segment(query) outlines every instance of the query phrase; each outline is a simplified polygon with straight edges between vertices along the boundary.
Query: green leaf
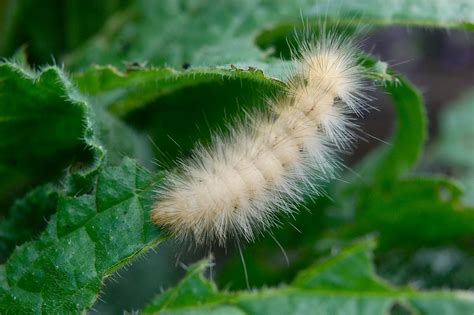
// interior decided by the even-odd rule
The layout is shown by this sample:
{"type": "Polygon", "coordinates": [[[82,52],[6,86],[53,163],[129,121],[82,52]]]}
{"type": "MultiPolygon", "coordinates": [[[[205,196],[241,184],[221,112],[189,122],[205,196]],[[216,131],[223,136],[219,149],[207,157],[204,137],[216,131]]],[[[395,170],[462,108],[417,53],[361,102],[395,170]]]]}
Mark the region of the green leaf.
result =
{"type": "Polygon", "coordinates": [[[387,90],[392,97],[397,117],[396,128],[389,145],[382,146],[363,160],[356,170],[361,176],[351,178],[352,183],[345,187],[345,193],[334,197],[341,200],[346,209],[351,209],[356,201],[356,207],[351,222],[346,228],[351,236],[361,235],[375,231],[379,232],[381,249],[457,243],[461,239],[474,235],[474,210],[462,204],[460,200],[462,192],[456,183],[448,179],[430,176],[407,176],[408,172],[414,167],[423,149],[427,131],[427,121],[422,98],[416,88],[401,76],[395,75],[396,80],[385,81],[387,90]],[[348,197],[355,193],[352,198],[348,197]]]}
{"type": "Polygon", "coordinates": [[[16,245],[22,244],[38,234],[45,228],[48,218],[55,212],[58,197],[58,193],[56,189],[50,185],[43,185],[29,192],[24,198],[17,200],[11,208],[6,218],[0,222],[0,262],[3,262],[8,256],[16,245]]]}
{"type": "Polygon", "coordinates": [[[301,19],[313,21],[322,17],[330,18],[359,15],[361,19],[347,18],[346,23],[357,24],[361,23],[386,25],[391,24],[421,25],[443,27],[464,27],[474,24],[474,5],[468,0],[454,2],[447,0],[424,0],[414,3],[409,0],[374,0],[361,2],[346,0],[334,2],[315,2],[310,0],[258,2],[250,0],[236,0],[228,1],[223,5],[217,5],[212,1],[205,0],[196,2],[178,3],[172,0],[158,1],[143,0],[137,2],[127,11],[112,17],[102,31],[97,34],[93,40],[67,58],[67,64],[83,67],[93,63],[104,64],[109,63],[118,64],[122,61],[148,61],[155,65],[169,65],[178,69],[185,63],[189,63],[193,66],[212,66],[230,64],[250,64],[263,70],[267,74],[271,75],[274,67],[264,65],[276,62],[276,58],[272,57],[271,50],[262,51],[257,44],[260,32],[267,32],[267,38],[274,33],[269,31],[281,28],[281,24],[296,26],[301,25],[301,19]]]}
{"type": "Polygon", "coordinates": [[[426,136],[427,122],[425,108],[423,104],[423,100],[417,89],[408,81],[399,75],[395,81],[387,82],[386,90],[392,98],[397,116],[396,124],[394,134],[390,142],[391,144],[384,152],[380,152],[381,156],[374,166],[375,180],[378,182],[390,181],[407,173],[417,162],[423,148],[426,136]]]}
{"type": "Polygon", "coordinates": [[[101,107],[124,119],[131,125],[144,133],[149,134],[160,151],[157,158],[165,156],[168,163],[178,155],[186,154],[195,145],[196,140],[205,141],[213,130],[226,128],[226,121],[224,117],[236,117],[242,114],[244,108],[264,106],[264,95],[274,95],[283,90],[284,83],[264,75],[261,71],[254,68],[245,69],[231,68],[196,68],[180,71],[169,68],[138,68],[122,72],[111,66],[94,66],[73,77],[84,93],[92,94],[95,101],[101,107]]]}
{"type": "Polygon", "coordinates": [[[143,252],[155,245],[162,239],[161,232],[149,221],[149,212],[153,198],[154,179],[144,170],[131,160],[125,160],[120,166],[106,168],[99,174],[92,194],[85,194],[79,197],[60,197],[57,214],[52,217],[47,227],[38,240],[24,244],[15,250],[5,265],[4,269],[0,269],[0,313],[78,313],[92,305],[99,293],[102,280],[143,252]]]}
{"type": "MultiPolygon", "coordinates": [[[[396,115],[395,129],[387,144],[382,145],[373,152],[366,156],[362,162],[356,167],[356,171],[363,175],[363,185],[392,185],[396,179],[402,177],[411,171],[418,160],[423,148],[427,132],[427,122],[426,113],[422,96],[416,87],[401,75],[395,74],[389,69],[387,69],[387,64],[380,61],[372,62],[372,71],[369,73],[374,77],[382,80],[385,91],[391,96],[396,115]]],[[[354,177],[353,184],[348,186],[360,187],[360,179],[354,177]]]]}
{"type": "Polygon", "coordinates": [[[22,191],[26,187],[49,180],[57,178],[65,167],[74,162],[80,169],[80,164],[90,164],[93,159],[101,159],[104,153],[102,148],[93,138],[92,124],[88,118],[89,110],[85,101],[76,93],[71,84],[60,69],[56,67],[47,67],[38,73],[34,73],[15,64],[6,62],[0,64],[0,136],[2,140],[0,147],[0,204],[5,205],[14,194],[22,191]]]}
{"type": "Polygon", "coordinates": [[[449,179],[432,177],[414,177],[397,181],[389,190],[370,188],[361,192],[355,219],[356,224],[352,224],[346,227],[350,236],[359,235],[374,231],[379,231],[381,249],[386,249],[398,247],[415,248],[424,245],[462,244],[461,241],[474,235],[474,208],[465,206],[460,201],[461,191],[458,186],[449,179]]]}
{"type": "Polygon", "coordinates": [[[228,293],[217,290],[214,285],[202,276],[206,263],[201,262],[189,268],[187,276],[174,288],[170,289],[155,299],[144,309],[144,313],[175,314],[311,314],[386,314],[395,303],[401,303],[419,314],[468,314],[474,311],[474,297],[471,293],[442,291],[420,292],[410,288],[395,288],[386,283],[375,274],[371,261],[374,244],[372,240],[362,241],[344,249],[340,253],[301,272],[290,285],[247,292],[228,293]]]}
{"type": "MultiPolygon", "coordinates": [[[[3,140],[0,145],[0,206],[6,207],[14,196],[23,192],[26,188],[49,181],[58,179],[64,172],[65,167],[71,175],[71,187],[74,180],[83,179],[93,175],[104,159],[111,163],[118,163],[125,154],[145,160],[149,159],[149,145],[144,137],[138,134],[119,120],[97,106],[78,92],[60,68],[53,66],[46,67],[39,72],[34,72],[14,63],[6,62],[0,64],[0,136],[3,140]]],[[[77,187],[70,192],[75,193],[84,187],[77,187]]]]}
{"type": "MultiPolygon", "coordinates": [[[[384,79],[386,89],[392,97],[397,119],[395,131],[388,145],[383,145],[364,159],[356,169],[360,177],[351,176],[351,184],[345,186],[341,195],[336,190],[336,200],[342,200],[339,204],[352,214],[348,225],[339,229],[342,235],[353,237],[376,231],[380,238],[380,249],[385,250],[392,248],[415,248],[421,245],[425,246],[456,243],[463,239],[474,235],[474,210],[462,204],[460,200],[462,192],[456,183],[448,179],[430,176],[408,176],[409,171],[414,167],[423,149],[427,131],[427,121],[422,98],[416,88],[404,78],[395,74],[391,80],[384,79]]],[[[384,67],[379,61],[374,68],[380,70],[374,74],[380,76],[384,67]]],[[[390,69],[386,74],[391,75],[390,69]]]]}
{"type": "Polygon", "coordinates": [[[203,68],[184,70],[175,70],[171,68],[155,68],[151,67],[134,69],[123,72],[112,66],[93,66],[73,77],[79,89],[85,93],[95,96],[103,106],[113,113],[122,117],[126,116],[155,99],[188,87],[211,83],[217,86],[225,81],[247,81],[251,84],[264,90],[270,90],[283,87],[283,83],[265,76],[262,71],[252,68],[246,70],[235,68],[228,69],[220,68],[203,68]]]}
{"type": "Polygon", "coordinates": [[[143,139],[123,123],[99,108],[91,108],[88,101],[76,91],[72,84],[58,67],[46,67],[40,72],[34,72],[14,63],[5,62],[0,64],[0,135],[3,139],[0,145],[0,208],[5,212],[15,195],[19,195],[32,186],[59,179],[64,172],[65,167],[70,175],[62,186],[47,186],[39,188],[13,205],[0,225],[0,245],[2,249],[1,262],[5,259],[14,247],[34,238],[40,233],[49,217],[57,207],[57,199],[56,192],[62,191],[70,195],[77,195],[89,191],[90,179],[101,165],[107,148],[109,153],[106,160],[113,164],[126,153],[143,159],[147,150],[143,139]]]}
{"type": "Polygon", "coordinates": [[[145,312],[155,309],[193,307],[198,300],[200,304],[218,302],[220,298],[225,298],[225,294],[220,294],[215,284],[205,279],[203,273],[209,265],[208,260],[203,260],[188,267],[185,276],[176,287],[163,293],[155,298],[151,304],[145,310],[145,312]]]}

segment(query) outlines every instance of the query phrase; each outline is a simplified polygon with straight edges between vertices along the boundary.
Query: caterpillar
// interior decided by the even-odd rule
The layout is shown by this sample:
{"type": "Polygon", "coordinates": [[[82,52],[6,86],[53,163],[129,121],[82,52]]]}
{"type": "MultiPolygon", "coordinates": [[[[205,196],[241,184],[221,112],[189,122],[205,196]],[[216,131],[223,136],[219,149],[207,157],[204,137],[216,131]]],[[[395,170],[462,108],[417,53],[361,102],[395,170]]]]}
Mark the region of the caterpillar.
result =
{"type": "Polygon", "coordinates": [[[300,46],[292,51],[293,66],[283,95],[268,99],[266,109],[247,113],[244,119],[234,122],[227,135],[213,134],[210,146],[198,145],[187,160],[180,161],[176,169],[168,173],[159,191],[151,215],[152,222],[168,228],[172,235],[182,238],[192,237],[198,244],[217,242],[222,246],[230,238],[253,240],[257,234],[267,230],[278,222],[280,215],[293,213],[306,196],[317,196],[323,193],[322,184],[335,178],[340,165],[338,152],[350,149],[353,145],[357,126],[353,120],[353,116],[361,116],[368,107],[367,86],[363,70],[357,61],[357,46],[352,38],[324,28],[319,35],[302,40],[300,46]]]}

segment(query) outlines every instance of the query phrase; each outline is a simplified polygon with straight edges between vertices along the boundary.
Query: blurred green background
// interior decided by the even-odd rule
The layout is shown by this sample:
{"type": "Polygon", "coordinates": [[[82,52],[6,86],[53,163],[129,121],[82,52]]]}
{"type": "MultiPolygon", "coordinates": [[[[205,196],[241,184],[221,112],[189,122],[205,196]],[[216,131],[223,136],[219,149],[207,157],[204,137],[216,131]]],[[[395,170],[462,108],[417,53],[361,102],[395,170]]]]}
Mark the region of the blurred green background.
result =
{"type": "MultiPolygon", "coordinates": [[[[278,59],[287,55],[285,39],[293,34],[287,30],[298,24],[300,9],[308,6],[309,1],[272,3],[263,1],[261,6],[269,8],[249,17],[235,12],[253,10],[249,1],[201,5],[200,1],[123,1],[115,0],[93,1],[68,1],[0,0],[0,57],[21,59],[35,70],[48,63],[61,65],[74,79],[80,89],[87,90],[91,77],[87,76],[91,64],[111,64],[125,73],[153,66],[158,67],[169,66],[176,69],[244,63],[265,70],[266,74],[280,76],[282,69],[278,59]],[[231,51],[243,43],[247,37],[252,38],[252,45],[247,50],[240,47],[238,58],[231,51]],[[270,21],[261,25],[254,21],[259,19],[270,21]]],[[[456,178],[465,189],[461,202],[474,206],[474,34],[465,29],[437,28],[421,26],[377,25],[369,29],[362,44],[363,49],[405,75],[422,91],[429,121],[428,142],[414,173],[447,175],[456,178]]],[[[124,101],[124,94],[98,94],[91,97],[92,102],[102,106],[152,143],[153,159],[144,153],[141,163],[155,170],[191,148],[196,139],[206,138],[210,131],[223,123],[223,116],[230,117],[247,104],[262,104],[262,97],[277,92],[264,83],[240,78],[217,83],[204,81],[181,88],[171,88],[159,94],[137,92],[124,101]],[[181,124],[178,120],[187,115],[181,124]]],[[[397,246],[378,252],[376,260],[379,273],[396,284],[410,283],[420,288],[450,288],[469,289],[474,286],[474,239],[472,234],[459,245],[455,242],[409,247],[397,246]]],[[[187,264],[207,254],[203,250],[188,251],[168,241],[158,246],[157,253],[149,252],[106,281],[106,287],[90,312],[111,313],[139,309],[161,290],[174,285],[184,273],[180,263],[187,264]]],[[[243,251],[248,262],[251,286],[273,285],[291,279],[297,270],[308,264],[308,256],[323,255],[339,244],[329,233],[316,239],[292,231],[276,233],[291,261],[288,268],[279,248],[271,238],[262,238],[243,251]],[[270,269],[263,272],[257,268],[270,269]]],[[[367,142],[360,141],[353,155],[345,157],[349,166],[353,166],[377,146],[391,146],[375,139],[388,139],[394,128],[395,114],[388,97],[384,92],[376,91],[374,105],[379,109],[371,113],[361,122],[363,130],[375,137],[367,142]]],[[[215,248],[217,280],[221,287],[245,288],[242,265],[233,248],[225,250],[215,248]]],[[[62,170],[70,163],[68,159],[48,175],[14,187],[11,192],[0,195],[3,216],[16,198],[38,184],[60,178],[62,170]]],[[[313,230],[324,230],[334,219],[324,211],[302,212],[294,223],[297,227],[311,221],[313,230]]],[[[42,221],[36,229],[41,231],[51,213],[37,213],[42,221]]],[[[318,200],[314,209],[329,208],[330,200],[318,200]]],[[[329,4],[322,1],[319,6],[309,6],[312,10],[323,12],[329,4]]],[[[88,163],[91,157],[82,152],[75,162],[88,163]]],[[[375,7],[365,13],[368,20],[375,7]]],[[[334,5],[344,8],[344,2],[334,5]]]]}

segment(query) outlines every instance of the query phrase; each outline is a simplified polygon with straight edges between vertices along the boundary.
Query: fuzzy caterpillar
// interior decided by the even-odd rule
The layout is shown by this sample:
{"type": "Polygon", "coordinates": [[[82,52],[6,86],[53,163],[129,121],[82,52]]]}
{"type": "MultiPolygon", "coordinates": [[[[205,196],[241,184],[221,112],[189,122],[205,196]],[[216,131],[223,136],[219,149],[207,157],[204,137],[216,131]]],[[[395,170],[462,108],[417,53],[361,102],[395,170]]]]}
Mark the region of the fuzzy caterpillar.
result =
{"type": "Polygon", "coordinates": [[[291,213],[306,195],[321,195],[321,182],[330,180],[334,177],[339,166],[336,153],[351,147],[355,139],[353,129],[357,126],[352,122],[351,113],[360,114],[365,108],[367,98],[365,94],[364,75],[357,62],[355,46],[350,38],[324,30],[317,40],[304,41],[300,50],[293,54],[295,64],[284,96],[268,100],[268,108],[263,111],[247,113],[246,118],[232,126],[228,136],[214,135],[210,147],[198,146],[188,160],[181,161],[177,171],[168,174],[150,216],[154,224],[167,226],[172,234],[180,238],[192,237],[197,243],[208,243],[216,241],[223,245],[229,237],[251,241],[257,233],[265,230],[275,224],[280,213],[291,213]]]}

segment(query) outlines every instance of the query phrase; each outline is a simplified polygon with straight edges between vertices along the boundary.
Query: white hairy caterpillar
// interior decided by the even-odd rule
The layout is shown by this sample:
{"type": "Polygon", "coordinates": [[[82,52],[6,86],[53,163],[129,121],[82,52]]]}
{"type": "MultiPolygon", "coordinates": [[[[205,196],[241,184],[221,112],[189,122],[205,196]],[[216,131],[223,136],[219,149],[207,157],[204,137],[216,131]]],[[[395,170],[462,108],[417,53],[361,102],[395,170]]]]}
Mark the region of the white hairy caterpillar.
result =
{"type": "Polygon", "coordinates": [[[337,152],[351,148],[355,138],[353,129],[357,126],[352,121],[351,114],[360,115],[366,108],[367,97],[365,93],[364,75],[357,61],[356,48],[349,37],[323,29],[318,38],[303,41],[293,57],[295,64],[284,95],[268,101],[268,108],[263,111],[247,113],[246,119],[233,125],[228,136],[215,135],[210,146],[200,146],[193,151],[191,158],[180,163],[177,171],[168,174],[150,216],[154,224],[166,226],[175,237],[182,238],[192,237],[197,243],[210,243],[216,241],[223,245],[229,237],[251,241],[259,233],[274,225],[280,213],[292,213],[305,196],[322,194],[321,183],[333,179],[339,166],[337,152]]]}

